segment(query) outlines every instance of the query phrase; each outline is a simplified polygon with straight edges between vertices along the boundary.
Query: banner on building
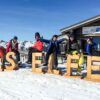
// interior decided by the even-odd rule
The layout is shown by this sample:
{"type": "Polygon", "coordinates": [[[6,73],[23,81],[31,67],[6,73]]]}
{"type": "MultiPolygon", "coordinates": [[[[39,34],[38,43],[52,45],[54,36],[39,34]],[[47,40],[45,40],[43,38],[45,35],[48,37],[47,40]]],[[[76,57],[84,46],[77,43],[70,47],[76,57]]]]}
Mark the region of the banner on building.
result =
{"type": "Polygon", "coordinates": [[[94,26],[90,27],[83,27],[82,32],[84,34],[98,34],[99,33],[100,35],[100,26],[94,26]]]}

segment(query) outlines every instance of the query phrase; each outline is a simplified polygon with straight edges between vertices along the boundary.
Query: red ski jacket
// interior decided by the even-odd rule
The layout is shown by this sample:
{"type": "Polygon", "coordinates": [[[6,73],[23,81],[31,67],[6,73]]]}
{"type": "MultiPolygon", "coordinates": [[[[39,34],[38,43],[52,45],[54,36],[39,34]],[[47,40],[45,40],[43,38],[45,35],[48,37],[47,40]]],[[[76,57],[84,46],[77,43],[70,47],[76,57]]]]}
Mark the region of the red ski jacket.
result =
{"type": "Polygon", "coordinates": [[[10,40],[10,42],[8,42],[6,50],[7,53],[15,50],[18,51],[18,43],[14,44],[11,42],[14,40],[10,40]]]}
{"type": "Polygon", "coordinates": [[[34,48],[35,48],[40,51],[43,51],[43,41],[42,43],[39,39],[38,41],[36,41],[33,47],[34,48]]]}
{"type": "Polygon", "coordinates": [[[0,56],[1,58],[4,57],[5,53],[5,49],[2,47],[0,47],[0,56]]]}

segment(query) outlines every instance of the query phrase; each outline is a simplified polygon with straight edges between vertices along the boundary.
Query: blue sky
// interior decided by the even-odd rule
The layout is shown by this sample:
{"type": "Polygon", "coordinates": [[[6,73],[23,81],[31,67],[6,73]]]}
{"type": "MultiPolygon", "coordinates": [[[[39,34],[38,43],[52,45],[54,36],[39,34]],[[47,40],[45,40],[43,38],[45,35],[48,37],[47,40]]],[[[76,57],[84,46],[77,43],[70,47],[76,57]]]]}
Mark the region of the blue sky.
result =
{"type": "Polygon", "coordinates": [[[33,40],[34,38],[34,33],[36,32],[40,32],[44,37],[49,39],[51,38],[53,34],[60,34],[60,31],[58,31],[62,28],[70,25],[83,20],[99,14],[100,14],[100,0],[0,0],[0,40],[2,39],[7,41],[9,40],[15,35],[19,37],[19,40],[33,40]]]}

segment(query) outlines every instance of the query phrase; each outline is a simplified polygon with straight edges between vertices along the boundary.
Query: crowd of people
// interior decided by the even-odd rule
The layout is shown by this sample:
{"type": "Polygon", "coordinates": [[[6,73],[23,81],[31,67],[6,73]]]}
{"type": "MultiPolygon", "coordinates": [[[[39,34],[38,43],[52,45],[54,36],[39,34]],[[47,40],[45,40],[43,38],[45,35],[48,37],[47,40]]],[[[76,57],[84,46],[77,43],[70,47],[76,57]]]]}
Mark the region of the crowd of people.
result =
{"type": "MultiPolygon", "coordinates": [[[[35,36],[35,41],[34,46],[29,48],[28,51],[28,58],[26,63],[32,63],[32,53],[35,52],[42,52],[44,49],[44,44],[45,42],[48,46],[46,50],[45,60],[45,64],[44,62],[43,66],[47,66],[48,65],[48,61],[51,54],[53,53],[54,57],[54,67],[52,68],[57,69],[58,63],[57,54],[58,56],[59,50],[59,44],[60,44],[64,41],[68,41],[65,43],[67,43],[66,45],[67,47],[65,51],[68,54],[73,54],[71,55],[80,54],[84,52],[88,55],[92,55],[92,52],[94,44],[91,38],[88,38],[87,41],[85,48],[85,50],[82,50],[81,43],[78,43],[77,39],[75,38],[74,34],[72,34],[69,36],[69,40],[68,40],[65,38],[59,40],[57,35],[52,35],[54,36],[50,39],[52,40],[48,40],[41,38],[41,37],[38,31],[37,33],[36,31],[35,36]]],[[[5,62],[5,57],[6,53],[10,52],[14,52],[16,55],[17,62],[20,63],[20,53],[18,47],[18,37],[16,36],[14,36],[13,39],[12,39],[7,43],[7,47],[5,48],[1,46],[0,47],[0,58],[1,56],[4,60],[5,62]]],[[[2,67],[3,66],[4,66],[4,62],[3,63],[2,67]]],[[[4,67],[2,69],[4,70],[4,67]]]]}

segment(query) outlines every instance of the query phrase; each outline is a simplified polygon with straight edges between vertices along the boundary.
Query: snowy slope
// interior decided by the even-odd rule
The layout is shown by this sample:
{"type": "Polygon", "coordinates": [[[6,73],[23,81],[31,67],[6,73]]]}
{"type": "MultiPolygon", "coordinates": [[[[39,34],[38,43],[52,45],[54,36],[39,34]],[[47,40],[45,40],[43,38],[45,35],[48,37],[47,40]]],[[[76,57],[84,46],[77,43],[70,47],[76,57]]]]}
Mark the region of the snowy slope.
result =
{"type": "Polygon", "coordinates": [[[53,75],[47,74],[36,74],[31,72],[31,69],[21,69],[17,71],[7,72],[0,72],[0,100],[100,100],[100,83],[94,83],[77,79],[68,79],[64,77],[60,76],[53,75]]]}

